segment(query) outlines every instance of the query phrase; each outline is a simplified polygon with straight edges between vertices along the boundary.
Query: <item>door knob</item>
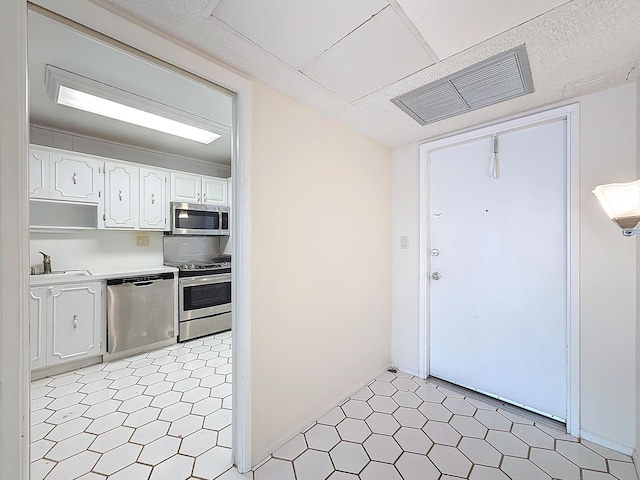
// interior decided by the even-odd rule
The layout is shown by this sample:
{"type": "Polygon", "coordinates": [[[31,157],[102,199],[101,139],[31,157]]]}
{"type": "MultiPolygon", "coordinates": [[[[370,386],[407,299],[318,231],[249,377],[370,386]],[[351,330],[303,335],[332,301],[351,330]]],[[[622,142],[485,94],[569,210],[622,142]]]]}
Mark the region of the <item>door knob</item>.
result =
{"type": "Polygon", "coordinates": [[[439,256],[440,253],[438,249],[432,249],[430,253],[431,253],[431,255],[435,257],[439,256]]]}
{"type": "Polygon", "coordinates": [[[439,272],[435,272],[431,274],[431,279],[435,280],[439,280],[441,278],[441,274],[439,272]]]}

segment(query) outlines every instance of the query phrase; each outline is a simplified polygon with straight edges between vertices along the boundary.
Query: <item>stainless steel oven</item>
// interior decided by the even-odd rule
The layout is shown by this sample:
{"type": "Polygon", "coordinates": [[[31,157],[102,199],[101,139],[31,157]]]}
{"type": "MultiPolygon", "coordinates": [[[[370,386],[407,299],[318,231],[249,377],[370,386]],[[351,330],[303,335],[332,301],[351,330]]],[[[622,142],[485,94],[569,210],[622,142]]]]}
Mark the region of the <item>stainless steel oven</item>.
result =
{"type": "Polygon", "coordinates": [[[231,256],[220,252],[219,237],[206,236],[166,235],[163,240],[163,251],[165,264],[178,268],[178,341],[186,341],[194,338],[212,334],[231,329],[232,325],[232,293],[231,256]]]}
{"type": "Polygon", "coordinates": [[[198,337],[223,331],[231,328],[231,297],[232,293],[231,266],[223,263],[202,265],[188,264],[180,267],[178,286],[179,308],[179,324],[178,341],[183,341],[198,337]]]}
{"type": "Polygon", "coordinates": [[[184,321],[229,312],[231,309],[231,274],[210,275],[195,277],[179,278],[179,301],[180,307],[179,320],[184,321]]]}

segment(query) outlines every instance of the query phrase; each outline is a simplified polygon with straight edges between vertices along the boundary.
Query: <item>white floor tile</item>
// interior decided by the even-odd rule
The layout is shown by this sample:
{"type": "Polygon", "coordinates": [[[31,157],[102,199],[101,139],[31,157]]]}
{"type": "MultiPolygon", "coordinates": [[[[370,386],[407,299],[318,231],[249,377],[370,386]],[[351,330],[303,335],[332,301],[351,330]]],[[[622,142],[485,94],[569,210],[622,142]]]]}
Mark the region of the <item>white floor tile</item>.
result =
{"type": "Polygon", "coordinates": [[[135,430],[129,427],[120,426],[106,432],[97,436],[89,448],[91,450],[100,453],[104,453],[128,442],[135,430]]]}
{"type": "Polygon", "coordinates": [[[110,475],[136,462],[137,459],[143,447],[129,442],[118,447],[103,454],[93,469],[95,472],[107,475],[110,475]]]}
{"type": "Polygon", "coordinates": [[[185,480],[190,477],[193,468],[194,460],[193,458],[181,455],[174,455],[163,462],[157,465],[153,468],[150,480],[185,480]]]}
{"type": "MultiPolygon", "coordinates": [[[[192,475],[203,478],[215,478],[228,470],[232,465],[231,449],[216,447],[197,457],[195,463],[192,475]]],[[[286,480],[282,476],[280,480],[286,480]]]]}
{"type": "Polygon", "coordinates": [[[152,465],[156,465],[177,454],[181,443],[179,438],[168,436],[164,436],[144,446],[138,460],[141,463],[152,465]]]}

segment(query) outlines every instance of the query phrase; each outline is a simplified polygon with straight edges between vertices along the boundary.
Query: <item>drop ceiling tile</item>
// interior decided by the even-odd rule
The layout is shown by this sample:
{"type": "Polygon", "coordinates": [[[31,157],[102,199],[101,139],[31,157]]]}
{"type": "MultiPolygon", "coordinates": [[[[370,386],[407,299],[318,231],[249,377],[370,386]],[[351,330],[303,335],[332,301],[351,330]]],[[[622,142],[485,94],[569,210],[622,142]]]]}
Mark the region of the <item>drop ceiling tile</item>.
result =
{"type": "Polygon", "coordinates": [[[476,0],[452,0],[444,2],[440,0],[398,0],[398,3],[439,58],[444,59],[506,31],[568,2],[570,0],[537,0],[533,2],[514,2],[510,0],[487,0],[480,2],[476,0]]]}
{"type": "Polygon", "coordinates": [[[274,0],[267,2],[260,0],[221,0],[213,12],[213,16],[293,67],[299,68],[319,55],[328,48],[388,5],[387,0],[351,0],[347,2],[340,0],[326,0],[322,2],[301,2],[297,0],[274,0]]]}
{"type": "Polygon", "coordinates": [[[434,63],[419,42],[392,8],[388,7],[359,28],[331,47],[301,71],[346,101],[352,102],[429,66],[434,63]]]}

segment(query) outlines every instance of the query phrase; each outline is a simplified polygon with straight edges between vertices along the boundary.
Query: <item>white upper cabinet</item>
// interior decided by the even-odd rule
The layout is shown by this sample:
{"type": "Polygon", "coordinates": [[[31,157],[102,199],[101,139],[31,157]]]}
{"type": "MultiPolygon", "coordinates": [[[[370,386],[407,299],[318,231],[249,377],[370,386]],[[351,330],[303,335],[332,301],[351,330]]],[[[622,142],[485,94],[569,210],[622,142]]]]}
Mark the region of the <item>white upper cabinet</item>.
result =
{"type": "Polygon", "coordinates": [[[87,157],[55,152],[50,153],[50,193],[49,198],[56,200],[61,200],[92,203],[98,203],[100,197],[102,177],[100,175],[103,162],[98,160],[87,157]]]}
{"type": "Polygon", "coordinates": [[[202,177],[202,203],[214,205],[222,205],[226,206],[228,201],[227,194],[227,180],[213,177],[202,177]]]}
{"type": "Polygon", "coordinates": [[[171,200],[176,202],[193,203],[201,203],[201,176],[179,172],[171,172],[171,200]]]}
{"type": "Polygon", "coordinates": [[[140,168],[139,176],[140,178],[139,186],[140,192],[139,228],[147,230],[165,230],[167,226],[166,187],[166,173],[161,171],[140,168]]]}
{"type": "Polygon", "coordinates": [[[227,183],[226,179],[203,176],[179,172],[171,172],[171,201],[189,203],[216,205],[227,206],[227,183]]]}
{"type": "Polygon", "coordinates": [[[139,168],[134,166],[116,163],[105,162],[105,216],[104,221],[106,227],[125,228],[135,229],[138,224],[138,208],[139,204],[138,195],[138,178],[139,168]]]}
{"type": "Polygon", "coordinates": [[[48,199],[50,192],[50,179],[49,172],[50,152],[41,149],[31,148],[29,150],[29,174],[30,196],[33,198],[39,198],[48,199]]]}

